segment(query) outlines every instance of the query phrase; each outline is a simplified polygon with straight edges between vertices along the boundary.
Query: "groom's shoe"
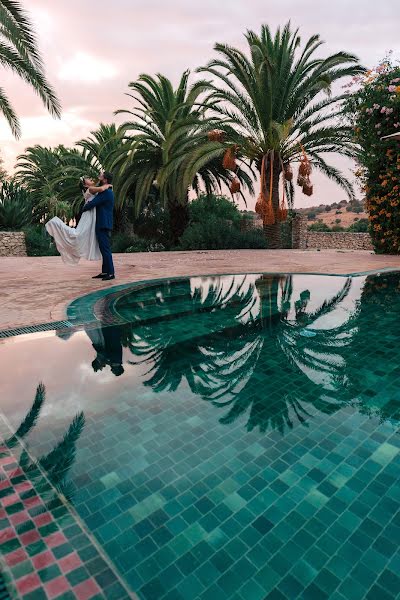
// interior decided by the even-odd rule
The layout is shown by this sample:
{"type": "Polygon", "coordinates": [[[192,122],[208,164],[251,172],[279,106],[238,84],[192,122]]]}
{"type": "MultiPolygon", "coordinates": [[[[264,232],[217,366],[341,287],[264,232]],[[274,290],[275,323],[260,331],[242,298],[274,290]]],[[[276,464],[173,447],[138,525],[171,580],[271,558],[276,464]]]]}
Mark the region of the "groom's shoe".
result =
{"type": "Polygon", "coordinates": [[[92,277],[92,279],[102,279],[106,276],[108,275],[105,273],[101,273],[97,275],[92,277]]]}
{"type": "Polygon", "coordinates": [[[108,274],[102,277],[103,281],[107,281],[116,279],[114,274],[110,275],[112,274],[108,274]]]}

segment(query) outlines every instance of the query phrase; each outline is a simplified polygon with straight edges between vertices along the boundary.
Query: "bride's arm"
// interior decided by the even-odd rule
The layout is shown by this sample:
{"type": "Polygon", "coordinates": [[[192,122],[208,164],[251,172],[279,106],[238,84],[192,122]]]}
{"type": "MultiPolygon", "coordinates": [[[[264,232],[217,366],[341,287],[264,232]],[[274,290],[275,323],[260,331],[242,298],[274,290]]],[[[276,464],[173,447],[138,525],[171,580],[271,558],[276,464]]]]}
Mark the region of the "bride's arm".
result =
{"type": "Polygon", "coordinates": [[[102,186],[92,186],[88,188],[88,189],[91,194],[95,194],[103,192],[110,188],[112,188],[112,185],[108,184],[106,184],[102,186]]]}

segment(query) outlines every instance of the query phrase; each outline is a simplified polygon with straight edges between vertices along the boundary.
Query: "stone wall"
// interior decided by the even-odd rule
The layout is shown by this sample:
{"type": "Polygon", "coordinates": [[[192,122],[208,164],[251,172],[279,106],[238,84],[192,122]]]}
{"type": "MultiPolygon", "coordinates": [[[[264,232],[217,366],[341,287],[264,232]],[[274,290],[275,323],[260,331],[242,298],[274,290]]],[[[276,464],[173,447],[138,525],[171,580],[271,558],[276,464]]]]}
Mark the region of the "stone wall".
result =
{"type": "MultiPolygon", "coordinates": [[[[288,225],[291,226],[291,244],[283,247],[298,249],[333,249],[356,250],[366,250],[373,251],[373,246],[369,233],[335,232],[320,232],[308,231],[309,222],[306,216],[302,214],[297,214],[288,225]]],[[[257,215],[253,219],[249,218],[242,221],[242,229],[248,229],[258,227],[263,228],[262,221],[257,215]]]]}
{"type": "Polygon", "coordinates": [[[26,256],[27,254],[26,250],[25,235],[23,232],[4,232],[0,231],[0,257],[11,256],[26,256]]]}
{"type": "Polygon", "coordinates": [[[319,232],[307,231],[306,246],[308,248],[321,249],[337,249],[360,250],[368,250],[372,251],[373,247],[369,233],[336,232],[319,232]]]}
{"type": "Polygon", "coordinates": [[[307,231],[308,221],[306,216],[298,214],[292,219],[292,249],[306,249],[307,245],[307,231]]]}

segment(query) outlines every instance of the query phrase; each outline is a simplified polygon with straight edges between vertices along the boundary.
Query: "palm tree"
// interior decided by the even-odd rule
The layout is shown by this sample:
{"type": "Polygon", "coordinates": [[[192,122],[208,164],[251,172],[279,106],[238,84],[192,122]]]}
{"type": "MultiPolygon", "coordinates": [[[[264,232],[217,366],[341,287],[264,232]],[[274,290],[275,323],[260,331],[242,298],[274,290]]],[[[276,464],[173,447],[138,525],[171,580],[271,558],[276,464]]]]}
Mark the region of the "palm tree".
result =
{"type": "Polygon", "coordinates": [[[54,148],[48,148],[37,145],[26,149],[24,154],[18,156],[16,168],[16,180],[29,191],[34,207],[34,218],[38,223],[56,214],[68,222],[77,211],[78,207],[82,201],[82,196],[79,190],[78,183],[79,176],[84,174],[94,177],[96,172],[87,156],[80,150],[76,148],[70,149],[61,145],[54,148]]]}
{"type": "MultiPolygon", "coordinates": [[[[61,112],[60,105],[55,93],[45,77],[42,60],[38,49],[35,35],[30,21],[20,3],[15,0],[0,0],[0,62],[3,67],[10,70],[26,82],[39,96],[52,115],[59,117],[61,112]]],[[[7,121],[14,136],[18,138],[21,132],[18,118],[4,90],[0,87],[0,109],[7,121]]]]}
{"type": "MultiPolygon", "coordinates": [[[[133,98],[137,106],[133,111],[121,110],[116,114],[129,114],[131,119],[121,127],[126,143],[120,152],[115,164],[119,178],[123,182],[119,190],[121,197],[133,196],[137,216],[155,184],[158,188],[162,200],[168,208],[173,242],[177,243],[188,223],[188,191],[191,186],[196,190],[203,184],[209,193],[222,183],[229,184],[233,178],[230,172],[222,167],[221,162],[212,159],[205,161],[199,169],[193,173],[187,186],[183,188],[179,181],[182,168],[193,149],[204,143],[205,132],[212,127],[212,120],[206,117],[206,107],[200,102],[200,96],[207,87],[208,83],[200,80],[189,86],[189,71],[185,71],[176,90],[170,80],[160,74],[155,78],[144,74],[129,85],[133,93],[128,95],[133,98]]],[[[240,169],[236,175],[248,189],[252,189],[251,179],[245,171],[240,169]]]]}
{"type": "MultiPolygon", "coordinates": [[[[122,147],[122,141],[115,124],[100,124],[98,128],[90,133],[88,137],[77,142],[73,149],[60,147],[54,149],[58,156],[58,161],[55,170],[48,175],[53,187],[57,190],[58,198],[65,203],[70,203],[76,211],[82,202],[82,196],[78,184],[79,178],[83,175],[97,179],[101,171],[111,171],[115,153],[122,147]]],[[[117,214],[123,205],[117,193],[116,210],[117,214]]],[[[114,188],[118,188],[118,180],[114,180],[114,188]]]]}
{"type": "MultiPolygon", "coordinates": [[[[68,221],[78,210],[82,202],[82,196],[78,184],[79,178],[83,175],[96,179],[102,170],[111,170],[115,152],[122,147],[122,141],[115,125],[100,124],[99,128],[91,132],[90,137],[78,141],[75,148],[67,148],[61,145],[54,148],[48,148],[38,145],[27,148],[24,154],[18,156],[17,169],[17,180],[29,190],[32,195],[33,200],[39,220],[56,214],[68,221]]],[[[119,195],[117,191],[116,213],[117,219],[125,203],[118,201],[119,195]]],[[[118,179],[115,186],[118,190],[118,179]]]]}
{"type": "Polygon", "coordinates": [[[115,124],[105,124],[101,123],[98,128],[90,133],[89,137],[78,141],[76,145],[86,151],[86,155],[92,166],[99,172],[103,170],[111,171],[115,155],[121,148],[122,142],[121,136],[115,124]]]}
{"type": "Polygon", "coordinates": [[[353,197],[353,186],[337,169],[327,163],[322,154],[335,152],[352,158],[355,151],[353,134],[350,128],[339,121],[344,94],[332,95],[332,85],[344,78],[364,71],[355,56],[342,51],[320,59],[315,54],[322,44],[318,35],[312,36],[300,50],[301,40],[297,30],[293,32],[289,22],[283,29],[279,28],[274,37],[268,25],[262,26],[259,36],[251,30],[246,33],[249,55],[233,47],[223,44],[216,44],[215,49],[219,56],[198,71],[213,75],[215,81],[207,85],[209,92],[207,101],[210,105],[214,116],[219,119],[218,127],[224,134],[224,140],[200,145],[193,154],[184,174],[183,188],[189,183],[195,172],[211,159],[225,155],[226,163],[235,168],[235,157],[255,165],[261,180],[261,191],[257,208],[264,218],[265,230],[270,247],[280,247],[279,220],[285,220],[285,211],[280,203],[279,182],[282,170],[287,178],[283,183],[290,207],[293,201],[293,185],[291,181],[290,163],[302,161],[303,176],[300,180],[304,193],[313,193],[309,183],[310,159],[313,166],[342,186],[349,196],[353,197]]]}

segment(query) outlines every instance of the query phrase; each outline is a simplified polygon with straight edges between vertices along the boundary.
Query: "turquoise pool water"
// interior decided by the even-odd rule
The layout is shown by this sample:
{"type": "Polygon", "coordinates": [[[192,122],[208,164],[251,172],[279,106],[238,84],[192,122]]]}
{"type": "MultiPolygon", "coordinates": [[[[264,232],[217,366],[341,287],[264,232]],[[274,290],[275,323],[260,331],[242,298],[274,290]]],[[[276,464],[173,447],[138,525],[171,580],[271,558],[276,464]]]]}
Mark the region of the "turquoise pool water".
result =
{"type": "Polygon", "coordinates": [[[128,598],[134,593],[143,600],[201,600],[391,599],[400,597],[400,438],[399,434],[400,404],[400,275],[391,273],[364,277],[249,275],[193,278],[122,287],[110,294],[98,293],[72,303],[68,317],[77,327],[0,340],[1,398],[0,498],[2,502],[0,538],[4,575],[10,590],[28,600],[44,598],[128,598]]]}

